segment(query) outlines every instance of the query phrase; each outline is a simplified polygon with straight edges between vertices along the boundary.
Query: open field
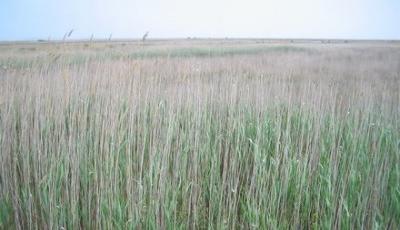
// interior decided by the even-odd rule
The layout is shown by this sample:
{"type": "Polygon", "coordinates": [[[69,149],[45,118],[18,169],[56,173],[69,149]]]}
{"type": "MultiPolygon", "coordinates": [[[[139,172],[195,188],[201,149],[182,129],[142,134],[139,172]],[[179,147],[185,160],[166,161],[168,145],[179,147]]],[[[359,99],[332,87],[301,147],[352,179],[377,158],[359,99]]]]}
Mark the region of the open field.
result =
{"type": "Polygon", "coordinates": [[[400,43],[388,42],[310,43],[208,40],[139,41],[10,44],[0,44],[0,229],[289,229],[400,229],[400,43]]]}

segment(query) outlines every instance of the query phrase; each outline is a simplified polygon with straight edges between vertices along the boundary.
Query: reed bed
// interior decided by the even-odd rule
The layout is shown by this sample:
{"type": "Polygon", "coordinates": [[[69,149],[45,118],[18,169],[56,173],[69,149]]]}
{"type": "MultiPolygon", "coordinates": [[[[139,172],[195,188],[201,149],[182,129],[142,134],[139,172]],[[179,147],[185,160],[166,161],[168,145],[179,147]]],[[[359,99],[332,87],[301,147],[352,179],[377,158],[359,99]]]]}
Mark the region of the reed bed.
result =
{"type": "Polygon", "coordinates": [[[28,49],[22,45],[0,46],[0,216],[0,228],[9,229],[290,229],[400,229],[400,46],[393,44],[331,44],[327,45],[287,44],[231,44],[215,43],[153,44],[149,41],[147,46],[113,43],[113,47],[105,48],[107,44],[50,44],[28,49]]]}

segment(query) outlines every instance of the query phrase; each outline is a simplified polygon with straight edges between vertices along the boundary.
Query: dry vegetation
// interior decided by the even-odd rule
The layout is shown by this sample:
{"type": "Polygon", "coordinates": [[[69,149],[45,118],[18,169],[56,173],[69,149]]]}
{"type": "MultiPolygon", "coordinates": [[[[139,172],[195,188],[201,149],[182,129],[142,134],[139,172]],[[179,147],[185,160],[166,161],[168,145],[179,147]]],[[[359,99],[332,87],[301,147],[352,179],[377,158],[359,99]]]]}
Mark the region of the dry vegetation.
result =
{"type": "Polygon", "coordinates": [[[284,229],[377,228],[400,229],[400,45],[393,43],[303,44],[264,44],[251,41],[193,41],[134,43],[130,42],[0,45],[0,228],[35,229],[207,229],[257,228],[266,229],[284,229]]]}

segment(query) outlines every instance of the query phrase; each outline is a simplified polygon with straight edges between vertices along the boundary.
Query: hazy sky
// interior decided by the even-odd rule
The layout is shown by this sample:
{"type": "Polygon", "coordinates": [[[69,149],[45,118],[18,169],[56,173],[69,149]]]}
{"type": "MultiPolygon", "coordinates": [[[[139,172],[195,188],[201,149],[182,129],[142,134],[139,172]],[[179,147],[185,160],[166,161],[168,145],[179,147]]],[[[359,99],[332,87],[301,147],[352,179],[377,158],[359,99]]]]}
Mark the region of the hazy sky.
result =
{"type": "Polygon", "coordinates": [[[94,33],[95,38],[106,38],[112,33],[114,38],[137,38],[142,36],[146,31],[150,31],[149,38],[200,37],[255,37],[278,38],[350,38],[373,39],[400,39],[400,0],[226,0],[88,0],[0,0],[0,40],[19,40],[42,39],[61,39],[68,30],[74,29],[71,39],[88,38],[94,33]]]}

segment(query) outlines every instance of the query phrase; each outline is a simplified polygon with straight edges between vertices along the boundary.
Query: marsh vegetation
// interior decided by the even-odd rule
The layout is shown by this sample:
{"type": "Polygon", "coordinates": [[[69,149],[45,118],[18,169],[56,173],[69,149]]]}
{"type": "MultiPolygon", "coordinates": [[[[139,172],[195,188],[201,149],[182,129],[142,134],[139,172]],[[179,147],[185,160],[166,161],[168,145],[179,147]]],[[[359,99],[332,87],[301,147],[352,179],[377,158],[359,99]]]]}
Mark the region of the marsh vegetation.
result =
{"type": "Polygon", "coordinates": [[[12,44],[0,46],[0,228],[35,229],[241,229],[329,229],[333,228],[354,229],[398,229],[400,224],[400,46],[396,43],[296,44],[289,43],[221,42],[189,40],[171,42],[119,43],[12,44]]]}

